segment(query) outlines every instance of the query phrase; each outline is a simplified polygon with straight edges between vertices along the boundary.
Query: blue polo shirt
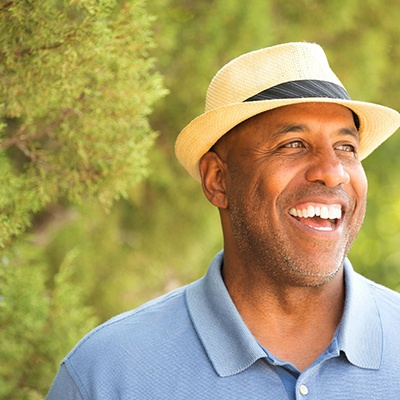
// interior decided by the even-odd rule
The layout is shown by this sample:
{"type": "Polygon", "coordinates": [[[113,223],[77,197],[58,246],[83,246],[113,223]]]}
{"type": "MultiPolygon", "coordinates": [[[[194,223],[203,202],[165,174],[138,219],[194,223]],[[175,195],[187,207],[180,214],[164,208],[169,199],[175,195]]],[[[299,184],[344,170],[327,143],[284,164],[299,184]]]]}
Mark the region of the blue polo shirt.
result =
{"type": "Polygon", "coordinates": [[[223,257],[223,251],[214,258],[204,278],[112,319],[88,334],[63,361],[47,399],[52,400],[88,399],[117,400],[153,400],[258,399],[283,399],[324,400],[340,399],[363,400],[400,400],[400,295],[368,280],[354,272],[348,260],[345,261],[346,300],[343,317],[332,343],[313,365],[301,373],[293,366],[275,358],[261,347],[242,320],[231,299],[222,279],[221,272],[223,257]]]}

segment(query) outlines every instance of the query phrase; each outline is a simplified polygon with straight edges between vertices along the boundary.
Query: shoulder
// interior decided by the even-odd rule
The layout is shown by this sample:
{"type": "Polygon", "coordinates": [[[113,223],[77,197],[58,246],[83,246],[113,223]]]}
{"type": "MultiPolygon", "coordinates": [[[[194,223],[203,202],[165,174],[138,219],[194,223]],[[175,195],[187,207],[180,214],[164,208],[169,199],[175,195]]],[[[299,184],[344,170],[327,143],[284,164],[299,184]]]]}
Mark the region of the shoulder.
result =
{"type": "Polygon", "coordinates": [[[114,348],[120,346],[124,346],[128,340],[131,346],[134,338],[136,344],[142,339],[145,343],[155,339],[162,339],[157,337],[162,329],[168,330],[169,328],[183,322],[187,317],[187,313],[185,303],[185,287],[183,287],[149,302],[133,310],[126,312],[114,317],[97,327],[83,338],[76,346],[66,358],[74,357],[79,352],[88,352],[92,348],[99,349],[99,346],[106,346],[110,341],[114,344],[114,348]],[[157,329],[153,329],[156,325],[157,329]]]}
{"type": "Polygon", "coordinates": [[[158,359],[162,359],[162,353],[178,344],[185,346],[185,341],[195,340],[195,334],[189,335],[191,324],[186,304],[184,287],[152,301],[132,311],[126,312],[111,319],[98,327],[85,336],[66,357],[63,363],[75,381],[97,381],[101,375],[101,371],[112,371],[121,377],[129,364],[130,375],[140,374],[153,363],[156,354],[158,359]],[[182,339],[181,344],[178,339],[182,339]]]}
{"type": "MultiPolygon", "coordinates": [[[[208,366],[205,353],[191,320],[186,301],[186,286],[145,304],[137,309],[122,314],[111,319],[86,335],[64,359],[61,368],[64,372],[63,377],[68,376],[68,385],[82,393],[82,398],[109,399],[119,393],[121,398],[131,398],[132,393],[149,393],[150,389],[156,391],[173,385],[177,376],[187,376],[187,382],[193,382],[199,369],[193,367],[193,363],[208,366]]],[[[58,378],[57,387],[66,386],[66,379],[58,378]]],[[[147,394],[138,398],[157,398],[147,394]]]]}

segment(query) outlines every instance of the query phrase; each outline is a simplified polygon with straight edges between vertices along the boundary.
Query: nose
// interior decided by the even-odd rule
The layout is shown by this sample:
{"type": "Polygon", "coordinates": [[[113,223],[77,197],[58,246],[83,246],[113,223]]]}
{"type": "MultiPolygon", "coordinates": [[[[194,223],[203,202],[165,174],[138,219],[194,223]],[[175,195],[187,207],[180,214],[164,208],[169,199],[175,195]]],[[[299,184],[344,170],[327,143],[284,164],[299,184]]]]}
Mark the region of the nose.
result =
{"type": "Polygon", "coordinates": [[[321,154],[315,158],[309,167],[306,172],[306,177],[308,181],[313,182],[319,182],[329,187],[333,187],[344,184],[348,184],[350,181],[350,176],[344,167],[342,162],[338,158],[334,151],[332,152],[321,154]]]}

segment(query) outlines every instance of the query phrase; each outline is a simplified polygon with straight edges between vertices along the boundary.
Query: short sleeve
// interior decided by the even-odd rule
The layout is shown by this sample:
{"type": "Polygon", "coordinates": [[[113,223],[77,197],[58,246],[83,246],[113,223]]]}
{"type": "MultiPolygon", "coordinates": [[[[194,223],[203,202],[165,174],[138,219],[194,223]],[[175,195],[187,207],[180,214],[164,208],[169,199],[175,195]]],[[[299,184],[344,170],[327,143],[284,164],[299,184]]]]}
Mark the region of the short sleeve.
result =
{"type": "Polygon", "coordinates": [[[69,373],[65,365],[66,364],[62,364],[48,393],[46,400],[84,400],[75,382],[69,373]]]}

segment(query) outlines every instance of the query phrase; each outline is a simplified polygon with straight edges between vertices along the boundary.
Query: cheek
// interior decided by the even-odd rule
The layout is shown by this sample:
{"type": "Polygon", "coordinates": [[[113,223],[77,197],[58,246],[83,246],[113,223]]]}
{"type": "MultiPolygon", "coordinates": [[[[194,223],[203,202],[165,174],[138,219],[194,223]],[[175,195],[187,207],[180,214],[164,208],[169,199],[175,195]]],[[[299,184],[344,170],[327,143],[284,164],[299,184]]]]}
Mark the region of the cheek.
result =
{"type": "Polygon", "coordinates": [[[353,218],[352,216],[353,221],[352,223],[355,234],[356,235],[360,229],[363,223],[365,216],[366,212],[367,200],[367,194],[368,184],[366,176],[364,170],[361,168],[351,175],[351,184],[354,195],[354,203],[353,218]]]}
{"type": "Polygon", "coordinates": [[[275,204],[281,193],[285,191],[285,188],[288,186],[292,179],[290,175],[290,171],[285,171],[281,169],[268,169],[267,171],[263,171],[253,177],[252,185],[251,190],[253,196],[257,198],[261,201],[265,203],[271,204],[275,204]]]}
{"type": "Polygon", "coordinates": [[[357,197],[359,203],[362,205],[366,203],[368,187],[368,183],[366,175],[363,168],[361,167],[360,167],[351,174],[351,180],[354,191],[357,197]]]}
{"type": "Polygon", "coordinates": [[[303,181],[304,171],[297,165],[290,166],[284,163],[282,163],[270,169],[268,174],[265,174],[263,178],[265,189],[272,201],[276,201],[288,192],[294,190],[298,191],[298,185],[303,181]]]}
{"type": "Polygon", "coordinates": [[[264,162],[257,165],[245,166],[241,168],[231,168],[230,173],[228,195],[236,204],[241,203],[248,211],[252,210],[255,213],[261,213],[258,215],[266,215],[276,212],[277,203],[282,193],[286,191],[291,184],[301,173],[301,168],[297,165],[293,166],[279,160],[275,160],[275,162],[264,162]]]}

